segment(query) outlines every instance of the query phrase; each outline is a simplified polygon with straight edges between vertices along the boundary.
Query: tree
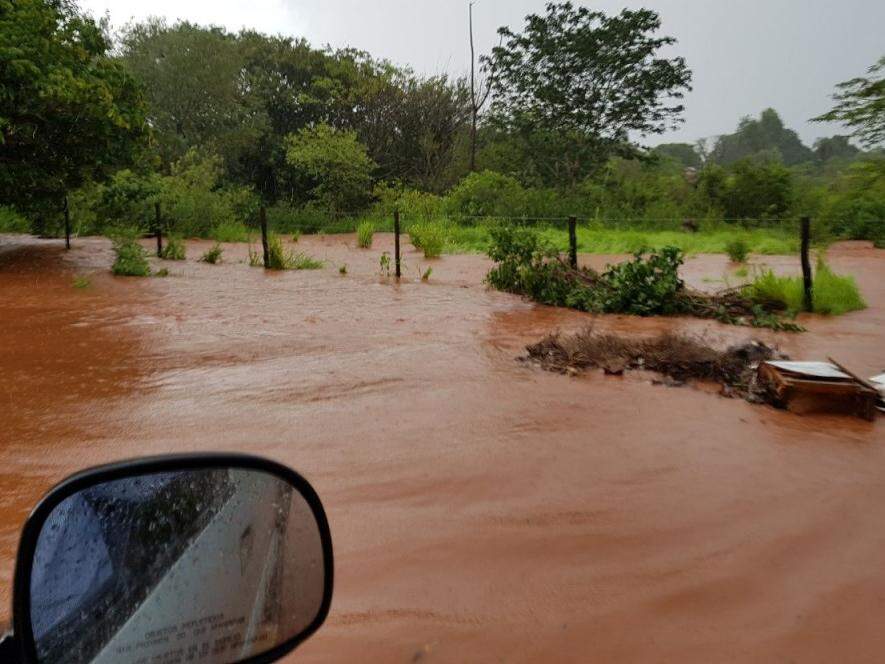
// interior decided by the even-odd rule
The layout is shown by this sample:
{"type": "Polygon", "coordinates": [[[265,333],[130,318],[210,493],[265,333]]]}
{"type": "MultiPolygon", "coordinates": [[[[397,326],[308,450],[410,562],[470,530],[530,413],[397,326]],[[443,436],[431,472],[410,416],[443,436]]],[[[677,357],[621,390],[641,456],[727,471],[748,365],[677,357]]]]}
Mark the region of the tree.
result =
{"type": "Polygon", "coordinates": [[[513,33],[506,27],[498,29],[503,41],[485,61],[494,92],[492,111],[498,123],[512,131],[526,133],[537,131],[582,137],[581,149],[564,151],[559,160],[568,172],[568,181],[573,185],[593,167],[600,167],[612,153],[631,144],[631,133],[643,136],[662,132],[679,124],[683,106],[679,101],[690,88],[691,74],[682,57],[668,59],[661,56],[660,50],[675,43],[673,37],[655,37],[661,23],[658,14],[649,10],[624,10],[614,17],[583,7],[576,8],[571,2],[557,3],[550,2],[545,15],[528,15],[523,33],[513,33]]]}
{"type": "Polygon", "coordinates": [[[365,146],[360,143],[355,132],[338,130],[327,125],[323,124],[312,128],[304,129],[286,138],[286,159],[296,175],[304,179],[314,199],[326,208],[333,217],[356,212],[367,202],[370,194],[372,172],[376,165],[367,154],[365,146]]]}
{"type": "Polygon", "coordinates": [[[258,139],[267,121],[264,109],[251,94],[244,76],[245,57],[236,37],[217,27],[203,27],[184,22],[170,26],[162,19],[152,19],[146,22],[128,26],[121,38],[122,62],[144,83],[150,105],[150,119],[156,133],[163,159],[167,166],[184,156],[190,148],[209,149],[221,155],[226,163],[235,164],[243,153],[258,139]]]}
{"type": "Polygon", "coordinates": [[[849,142],[849,137],[845,136],[837,135],[832,137],[818,139],[814,145],[814,152],[818,160],[822,162],[826,162],[835,159],[851,159],[857,156],[861,151],[849,142]]]}
{"type": "Polygon", "coordinates": [[[708,158],[717,163],[727,165],[764,153],[770,155],[776,154],[788,166],[810,161],[815,157],[812,151],[804,145],[796,132],[786,128],[777,112],[770,108],[763,111],[758,120],[748,117],[742,118],[735,133],[721,136],[717,140],[708,158]]]}
{"type": "Polygon", "coordinates": [[[148,140],[145,104],[141,88],[123,67],[108,57],[110,43],[102,27],[78,12],[74,4],[66,0],[0,0],[0,200],[26,211],[59,210],[66,191],[92,179],[101,180],[115,170],[132,162],[148,140]]]}
{"type": "Polygon", "coordinates": [[[835,107],[827,113],[812,119],[819,122],[840,122],[853,129],[853,136],[868,148],[874,148],[885,142],[885,74],[885,55],[868,70],[869,77],[859,77],[839,84],[833,98],[837,102],[835,107]]]}
{"type": "Polygon", "coordinates": [[[699,169],[702,165],[702,161],[701,156],[698,152],[695,145],[684,143],[670,143],[659,145],[653,149],[653,153],[676,160],[684,166],[699,169]]]}
{"type": "Polygon", "coordinates": [[[789,210],[793,194],[792,178],[789,170],[782,164],[774,160],[764,161],[746,159],[734,164],[733,174],[727,179],[723,199],[725,215],[730,219],[765,219],[772,220],[781,219],[789,210]]]}

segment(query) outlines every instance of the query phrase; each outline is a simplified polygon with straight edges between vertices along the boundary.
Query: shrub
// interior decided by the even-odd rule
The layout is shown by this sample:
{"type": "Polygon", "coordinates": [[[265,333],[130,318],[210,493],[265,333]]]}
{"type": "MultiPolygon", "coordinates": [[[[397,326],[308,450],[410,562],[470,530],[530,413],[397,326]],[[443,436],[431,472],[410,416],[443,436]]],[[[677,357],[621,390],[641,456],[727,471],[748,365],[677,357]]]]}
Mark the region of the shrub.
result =
{"type": "Polygon", "coordinates": [[[517,216],[523,213],[525,191],[522,186],[515,178],[491,171],[484,171],[479,173],[471,173],[452,189],[446,199],[445,207],[452,215],[469,216],[517,216]]]}
{"type": "Polygon", "coordinates": [[[798,326],[783,321],[748,298],[731,291],[714,296],[686,290],[678,274],[678,270],[683,261],[682,251],[674,247],[665,247],[657,253],[644,254],[638,251],[632,260],[608,268],[602,274],[587,268],[573,269],[562,260],[557,251],[531,229],[502,225],[492,228],[489,255],[496,263],[487,276],[488,283],[495,288],[524,295],[541,303],[600,313],[625,313],[645,316],[656,315],[686,314],[736,324],[746,324],[795,331],[799,330],[798,326]]]}
{"type": "Polygon", "coordinates": [[[150,275],[151,270],[146,258],[146,253],[144,249],[137,241],[138,233],[135,229],[118,229],[113,240],[113,247],[116,257],[112,270],[113,274],[123,276],[134,276],[145,277],[150,275]]]}
{"type": "Polygon", "coordinates": [[[161,251],[160,257],[165,260],[186,260],[186,248],[183,241],[179,236],[168,236],[166,244],[161,251]]]}
{"type": "Polygon", "coordinates": [[[370,248],[373,242],[374,226],[371,222],[366,221],[361,223],[360,223],[357,229],[357,240],[359,248],[370,248]]]}
{"type": "Polygon", "coordinates": [[[211,264],[217,264],[221,259],[224,250],[218,242],[212,248],[207,251],[201,256],[200,261],[211,264]]]}
{"type": "Polygon", "coordinates": [[[292,233],[291,240],[294,244],[299,242],[301,236],[301,232],[298,230],[296,230],[292,233]]]}
{"type": "Polygon", "coordinates": [[[409,233],[412,244],[418,249],[423,251],[426,258],[435,258],[441,255],[445,243],[446,235],[444,230],[441,225],[430,222],[423,222],[410,226],[409,233]]]}
{"type": "Polygon", "coordinates": [[[166,268],[162,268],[156,272],[154,276],[161,278],[163,278],[168,277],[170,273],[168,269],[166,268]]]}
{"type": "Polygon", "coordinates": [[[10,207],[4,206],[0,206],[0,233],[28,233],[30,230],[30,225],[27,220],[10,207]]]}
{"type": "Polygon", "coordinates": [[[749,246],[743,239],[735,239],[727,242],[725,249],[731,261],[737,263],[744,263],[748,257],[749,251],[749,246]]]}

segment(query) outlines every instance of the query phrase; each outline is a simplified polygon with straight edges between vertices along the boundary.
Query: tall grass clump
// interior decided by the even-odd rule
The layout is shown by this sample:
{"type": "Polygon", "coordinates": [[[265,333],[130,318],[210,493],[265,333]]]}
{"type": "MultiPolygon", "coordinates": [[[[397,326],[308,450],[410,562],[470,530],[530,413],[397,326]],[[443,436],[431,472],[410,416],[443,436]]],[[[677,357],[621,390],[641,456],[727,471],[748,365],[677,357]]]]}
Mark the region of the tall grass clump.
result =
{"type": "Polygon", "coordinates": [[[725,246],[725,250],[728,255],[730,260],[735,263],[745,263],[751,249],[750,248],[746,241],[741,238],[735,238],[727,243],[725,246]]]}
{"type": "Polygon", "coordinates": [[[359,248],[371,248],[373,242],[374,228],[374,224],[369,221],[363,221],[357,228],[357,240],[359,248]]]}
{"type": "Polygon", "coordinates": [[[201,256],[200,261],[210,264],[217,264],[221,259],[224,250],[218,242],[212,248],[207,251],[201,256]]]}
{"type": "Polygon", "coordinates": [[[150,276],[151,270],[146,258],[146,253],[143,247],[138,243],[138,232],[134,229],[117,229],[113,238],[113,248],[116,257],[112,267],[113,274],[121,276],[132,276],[145,277],[150,276]]]}
{"type": "MultiPolygon", "coordinates": [[[[279,270],[309,270],[320,269],[324,266],[324,262],[302,253],[296,253],[285,249],[279,236],[271,232],[268,238],[268,245],[269,255],[268,269],[279,270]]],[[[250,249],[250,265],[251,263],[251,251],[250,249]]]]}
{"type": "MultiPolygon", "coordinates": [[[[835,274],[823,258],[819,257],[813,280],[812,297],[812,306],[814,313],[826,315],[838,315],[866,308],[866,304],[853,277],[835,274]]],[[[779,306],[794,315],[804,309],[804,295],[803,278],[795,276],[777,276],[769,269],[760,274],[744,288],[744,293],[758,304],[779,306]]]]}
{"type": "Polygon", "coordinates": [[[425,258],[435,258],[441,255],[445,244],[446,238],[445,229],[439,224],[428,222],[421,222],[411,226],[409,230],[410,239],[413,245],[416,249],[423,250],[425,258]]]}
{"type": "Polygon", "coordinates": [[[165,260],[173,260],[180,261],[186,259],[186,248],[184,242],[180,237],[172,235],[167,238],[167,242],[161,252],[160,257],[165,260]]]}

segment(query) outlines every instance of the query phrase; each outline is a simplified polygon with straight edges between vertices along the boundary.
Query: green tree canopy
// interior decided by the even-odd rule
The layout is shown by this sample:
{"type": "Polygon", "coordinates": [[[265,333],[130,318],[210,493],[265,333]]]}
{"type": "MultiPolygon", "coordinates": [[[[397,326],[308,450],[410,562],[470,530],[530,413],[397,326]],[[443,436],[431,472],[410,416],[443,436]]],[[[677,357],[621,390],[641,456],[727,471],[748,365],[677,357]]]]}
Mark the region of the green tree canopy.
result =
{"type": "Polygon", "coordinates": [[[75,5],[67,0],[0,0],[0,199],[24,209],[59,207],[64,193],[90,179],[101,179],[130,162],[147,141],[146,109],[141,88],[123,67],[108,57],[110,43],[102,27],[78,12],[75,5]]]}
{"type": "Polygon", "coordinates": [[[304,129],[286,138],[286,157],[288,163],[296,175],[305,181],[315,201],[326,208],[332,216],[338,216],[359,210],[365,203],[370,190],[371,176],[376,165],[368,155],[365,146],[360,143],[354,131],[337,130],[324,124],[304,129]]]}
{"type": "Polygon", "coordinates": [[[812,151],[804,145],[796,132],[786,128],[777,112],[770,108],[763,111],[758,120],[746,117],[741,120],[736,133],[719,136],[709,156],[710,160],[720,164],[731,164],[747,158],[762,154],[777,155],[788,166],[810,161],[814,158],[812,151]]]}
{"type": "Polygon", "coordinates": [[[675,38],[654,36],[661,26],[659,15],[649,10],[626,10],[612,16],[567,2],[547,4],[545,15],[528,15],[523,33],[515,33],[505,27],[498,30],[503,42],[484,61],[489,73],[493,91],[492,114],[500,124],[517,133],[544,132],[580,136],[579,149],[564,152],[559,160],[567,165],[572,184],[585,175],[589,166],[601,167],[609,155],[631,142],[631,135],[642,136],[662,132],[679,124],[683,107],[679,100],[690,87],[691,74],[683,59],[662,57],[661,49],[674,44],[675,38]]]}
{"type": "Polygon", "coordinates": [[[854,130],[853,136],[868,148],[875,148],[885,143],[885,55],[868,70],[869,77],[859,77],[839,84],[833,99],[838,103],[830,112],[813,119],[816,121],[841,122],[854,130]]]}

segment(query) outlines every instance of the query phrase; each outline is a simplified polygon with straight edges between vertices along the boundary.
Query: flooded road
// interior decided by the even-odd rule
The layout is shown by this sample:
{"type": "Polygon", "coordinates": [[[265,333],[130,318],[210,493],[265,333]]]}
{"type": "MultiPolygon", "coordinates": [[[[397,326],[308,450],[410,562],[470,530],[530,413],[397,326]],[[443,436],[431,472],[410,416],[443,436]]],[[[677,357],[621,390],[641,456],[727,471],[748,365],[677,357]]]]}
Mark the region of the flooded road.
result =
{"type": "MultiPolygon", "coordinates": [[[[112,278],[108,243],[81,238],[67,255],[56,242],[0,236],[0,494],[3,506],[0,535],[0,620],[5,616],[18,530],[31,506],[53,483],[82,466],[140,455],[180,451],[235,450],[270,456],[296,468],[312,481],[327,507],[336,551],[336,590],[328,623],[292,658],[300,662],[633,661],[882,661],[885,640],[885,424],[824,415],[802,417],[688,388],[664,388],[636,376],[566,378],[515,363],[526,344],[551,331],[578,329],[592,316],[533,305],[481,286],[489,262],[480,256],[448,256],[430,262],[411,250],[401,285],[379,275],[379,254],[393,249],[390,236],[377,235],[373,250],[357,250],[352,236],[305,237],[297,247],[329,262],[322,271],[269,274],[245,264],[246,246],[229,246],[219,267],[195,262],[210,243],[190,242],[187,263],[167,263],[169,278],[144,280],[112,278]],[[76,275],[89,276],[90,288],[72,287],[76,275]],[[426,266],[434,267],[429,284],[417,277],[426,266]]],[[[650,333],[666,329],[691,330],[720,345],[753,337],[776,342],[797,359],[823,359],[828,353],[866,376],[885,370],[885,252],[846,242],[829,252],[833,269],[855,275],[871,308],[835,319],[803,318],[808,333],[793,335],[723,326],[710,321],[605,317],[596,324],[616,331],[650,333]]],[[[729,267],[724,256],[701,256],[688,261],[683,275],[694,286],[713,288],[729,267]]],[[[795,258],[758,257],[780,271],[799,272],[795,258]]],[[[583,257],[597,266],[614,258],[583,257]]]]}

